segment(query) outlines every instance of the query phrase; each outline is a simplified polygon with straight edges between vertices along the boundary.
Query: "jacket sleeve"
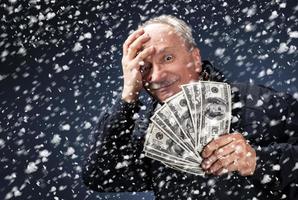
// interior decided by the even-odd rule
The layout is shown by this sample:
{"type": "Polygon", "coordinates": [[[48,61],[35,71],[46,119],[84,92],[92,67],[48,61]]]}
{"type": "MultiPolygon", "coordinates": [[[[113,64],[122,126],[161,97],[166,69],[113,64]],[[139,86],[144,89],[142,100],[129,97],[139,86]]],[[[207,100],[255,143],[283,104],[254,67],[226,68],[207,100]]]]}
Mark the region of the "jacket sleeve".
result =
{"type": "Polygon", "coordinates": [[[135,122],[134,117],[139,109],[138,103],[130,104],[118,98],[110,110],[103,113],[100,117],[97,129],[92,132],[83,171],[83,179],[85,184],[91,189],[102,192],[133,192],[150,190],[150,180],[148,175],[149,163],[142,153],[143,145],[142,141],[138,140],[133,140],[132,133],[134,129],[135,122]]]}
{"type": "Polygon", "coordinates": [[[257,164],[255,172],[252,178],[258,180],[262,187],[268,188],[271,190],[282,190],[284,194],[288,194],[287,199],[294,199],[298,194],[298,189],[297,185],[298,181],[298,103],[291,95],[277,95],[271,96],[275,99],[274,103],[270,103],[267,110],[275,106],[275,115],[280,117],[268,121],[269,125],[278,132],[278,137],[272,137],[275,138],[269,145],[263,146],[255,146],[257,158],[257,164]]]}

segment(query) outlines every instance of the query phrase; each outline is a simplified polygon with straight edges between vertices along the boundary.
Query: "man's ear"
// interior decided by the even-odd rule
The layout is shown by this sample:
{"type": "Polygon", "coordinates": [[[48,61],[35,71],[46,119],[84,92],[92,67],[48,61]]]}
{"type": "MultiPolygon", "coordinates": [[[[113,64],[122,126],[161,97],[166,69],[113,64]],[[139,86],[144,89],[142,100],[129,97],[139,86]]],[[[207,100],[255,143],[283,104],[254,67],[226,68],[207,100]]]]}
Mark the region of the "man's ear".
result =
{"type": "Polygon", "coordinates": [[[195,65],[195,69],[197,73],[198,71],[199,75],[202,71],[202,62],[200,52],[200,51],[197,47],[192,50],[192,54],[194,59],[195,65]]]}

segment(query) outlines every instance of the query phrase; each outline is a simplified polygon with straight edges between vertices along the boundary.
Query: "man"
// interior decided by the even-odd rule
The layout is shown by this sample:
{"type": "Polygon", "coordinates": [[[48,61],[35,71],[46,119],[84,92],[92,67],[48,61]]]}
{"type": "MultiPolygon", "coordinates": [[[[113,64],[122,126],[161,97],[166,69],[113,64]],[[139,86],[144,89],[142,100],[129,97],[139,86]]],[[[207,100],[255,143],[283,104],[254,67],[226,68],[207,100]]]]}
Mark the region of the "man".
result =
{"type": "Polygon", "coordinates": [[[203,158],[202,167],[207,175],[203,177],[185,173],[168,168],[160,162],[146,158],[142,152],[145,134],[149,123],[149,119],[156,108],[157,102],[161,103],[181,90],[181,85],[202,79],[209,80],[222,81],[221,75],[214,71],[210,64],[201,61],[200,53],[192,36],[190,27],[184,22],[172,16],[163,15],[146,22],[128,37],[123,46],[123,54],[122,63],[124,82],[122,94],[110,110],[102,114],[99,122],[99,126],[92,137],[89,153],[83,173],[85,184],[94,190],[103,192],[148,191],[154,191],[156,199],[270,199],[293,199],[297,197],[298,156],[298,103],[291,96],[276,93],[272,90],[267,88],[245,84],[231,84],[233,100],[232,123],[231,134],[225,134],[207,144],[200,154],[203,158]],[[141,103],[138,98],[142,87],[153,97],[153,102],[145,110],[145,117],[135,117],[140,109],[141,103]]]}

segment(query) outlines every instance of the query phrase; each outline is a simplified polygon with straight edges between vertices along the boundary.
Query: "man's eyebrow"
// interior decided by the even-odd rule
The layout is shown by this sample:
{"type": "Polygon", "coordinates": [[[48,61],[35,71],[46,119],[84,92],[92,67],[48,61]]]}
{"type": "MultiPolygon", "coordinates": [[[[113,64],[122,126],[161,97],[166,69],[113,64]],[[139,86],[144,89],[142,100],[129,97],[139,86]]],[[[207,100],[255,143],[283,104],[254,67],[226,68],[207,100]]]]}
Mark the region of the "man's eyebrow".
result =
{"type": "Polygon", "coordinates": [[[162,48],[156,52],[156,54],[160,54],[168,50],[174,49],[176,47],[173,46],[169,46],[171,47],[166,47],[162,48]]]}

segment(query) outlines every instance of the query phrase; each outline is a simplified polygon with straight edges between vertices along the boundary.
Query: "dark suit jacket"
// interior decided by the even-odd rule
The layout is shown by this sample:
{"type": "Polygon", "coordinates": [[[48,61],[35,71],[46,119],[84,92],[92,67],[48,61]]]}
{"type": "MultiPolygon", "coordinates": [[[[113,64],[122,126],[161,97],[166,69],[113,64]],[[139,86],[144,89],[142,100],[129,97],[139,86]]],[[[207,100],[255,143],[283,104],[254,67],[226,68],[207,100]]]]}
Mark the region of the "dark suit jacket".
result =
{"type": "MultiPolygon", "coordinates": [[[[233,104],[231,132],[241,132],[255,149],[258,157],[256,170],[254,175],[245,177],[238,175],[236,172],[220,176],[197,176],[174,170],[165,166],[160,162],[144,157],[143,150],[144,137],[149,123],[149,119],[152,114],[157,102],[153,100],[140,109],[140,102],[132,104],[127,103],[118,98],[111,108],[101,115],[97,129],[92,134],[90,138],[90,147],[83,170],[83,176],[85,184],[94,190],[102,192],[126,192],[153,191],[157,199],[171,199],[175,200],[182,199],[233,199],[237,200],[244,199],[298,199],[298,102],[289,95],[275,92],[271,89],[255,85],[235,83],[231,83],[233,104]]],[[[223,77],[215,71],[208,69],[209,79],[224,81],[223,77]]]]}

